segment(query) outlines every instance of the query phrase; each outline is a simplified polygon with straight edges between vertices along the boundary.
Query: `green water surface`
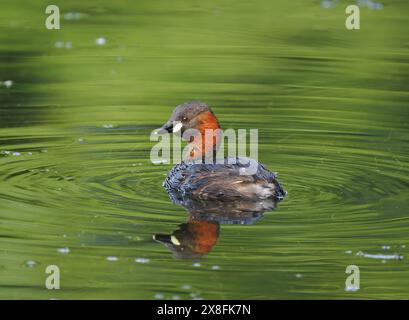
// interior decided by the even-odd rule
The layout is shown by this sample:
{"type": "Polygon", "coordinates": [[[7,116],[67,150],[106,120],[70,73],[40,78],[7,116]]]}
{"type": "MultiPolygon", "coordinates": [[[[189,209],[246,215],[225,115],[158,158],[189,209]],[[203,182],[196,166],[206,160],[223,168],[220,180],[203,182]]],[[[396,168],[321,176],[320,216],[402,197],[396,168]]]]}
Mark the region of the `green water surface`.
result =
{"type": "Polygon", "coordinates": [[[369,1],[361,1],[361,30],[348,31],[345,27],[345,6],[356,1],[281,0],[139,1],[53,1],[61,10],[61,30],[46,30],[45,25],[47,1],[0,0],[0,299],[7,299],[301,299],[409,299],[408,237],[409,233],[409,92],[409,3],[405,0],[384,0],[375,7],[369,1]],[[200,262],[174,258],[166,247],[152,240],[153,233],[169,234],[187,219],[186,209],[172,205],[161,183],[172,164],[154,166],[149,159],[152,143],[149,139],[151,131],[164,123],[176,105],[194,99],[205,101],[213,108],[223,128],[257,128],[259,132],[259,160],[280,174],[280,181],[290,194],[277,208],[252,225],[221,224],[218,243],[200,262]],[[360,268],[360,289],[354,293],[345,290],[346,268],[350,264],[360,268]],[[48,290],[45,286],[47,265],[60,267],[61,290],[48,290]],[[399,255],[402,259],[387,259],[399,255]]]}

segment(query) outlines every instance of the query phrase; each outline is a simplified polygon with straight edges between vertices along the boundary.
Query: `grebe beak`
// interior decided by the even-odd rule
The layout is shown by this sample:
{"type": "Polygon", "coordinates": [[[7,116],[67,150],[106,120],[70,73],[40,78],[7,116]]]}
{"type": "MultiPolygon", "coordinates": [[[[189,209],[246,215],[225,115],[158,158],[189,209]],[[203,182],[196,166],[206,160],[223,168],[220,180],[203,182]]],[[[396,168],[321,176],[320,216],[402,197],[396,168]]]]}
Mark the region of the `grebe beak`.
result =
{"type": "Polygon", "coordinates": [[[168,122],[166,123],[160,128],[155,131],[155,134],[157,134],[172,133],[173,131],[173,122],[168,122]]]}
{"type": "Polygon", "coordinates": [[[155,234],[152,239],[160,243],[167,244],[172,244],[178,246],[181,244],[179,240],[173,235],[167,235],[159,234],[155,234]]]}
{"type": "Polygon", "coordinates": [[[173,133],[177,133],[182,130],[183,124],[184,123],[176,121],[174,122],[168,122],[160,128],[155,131],[155,134],[173,133]]]}

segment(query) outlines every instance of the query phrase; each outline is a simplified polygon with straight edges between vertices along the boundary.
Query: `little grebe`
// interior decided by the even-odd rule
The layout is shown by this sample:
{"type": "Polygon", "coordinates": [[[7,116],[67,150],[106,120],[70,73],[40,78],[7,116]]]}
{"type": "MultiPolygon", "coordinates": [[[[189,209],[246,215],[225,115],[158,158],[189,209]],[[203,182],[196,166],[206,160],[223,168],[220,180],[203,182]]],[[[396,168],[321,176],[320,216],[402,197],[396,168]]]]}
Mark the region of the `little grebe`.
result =
{"type": "Polygon", "coordinates": [[[177,106],[168,121],[156,132],[172,132],[182,135],[190,129],[195,129],[202,139],[195,139],[190,135],[188,158],[172,168],[163,184],[173,201],[180,202],[187,198],[206,200],[231,201],[236,200],[257,201],[264,199],[282,200],[287,193],[279,183],[275,174],[269,171],[261,163],[256,163],[256,170],[251,174],[243,174],[243,170],[246,170],[246,162],[255,160],[237,157],[231,162],[232,158],[226,158],[221,163],[217,162],[211,163],[203,161],[208,156],[214,157],[221,139],[219,122],[213,112],[207,104],[201,102],[193,101],[177,106]],[[209,143],[208,129],[214,130],[209,143]]]}

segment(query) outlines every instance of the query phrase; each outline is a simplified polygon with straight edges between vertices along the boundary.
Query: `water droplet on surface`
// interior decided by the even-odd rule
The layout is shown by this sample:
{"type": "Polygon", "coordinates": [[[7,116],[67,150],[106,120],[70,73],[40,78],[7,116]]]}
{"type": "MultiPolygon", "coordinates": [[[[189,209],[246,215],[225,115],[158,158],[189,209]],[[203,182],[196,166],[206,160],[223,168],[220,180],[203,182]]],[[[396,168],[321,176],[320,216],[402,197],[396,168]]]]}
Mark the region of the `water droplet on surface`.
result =
{"type": "Polygon", "coordinates": [[[68,254],[70,251],[71,250],[67,247],[62,247],[64,248],[59,248],[58,247],[57,252],[64,254],[68,254]]]}
{"type": "Polygon", "coordinates": [[[321,7],[325,9],[327,9],[331,8],[335,5],[334,1],[330,0],[324,0],[322,1],[321,2],[321,7]]]}
{"type": "Polygon", "coordinates": [[[36,266],[37,264],[36,262],[32,260],[29,260],[25,262],[25,264],[28,268],[32,268],[36,266]]]}
{"type": "Polygon", "coordinates": [[[9,88],[13,86],[13,81],[11,80],[7,80],[3,82],[3,85],[7,88],[9,88]]]}
{"type": "Polygon", "coordinates": [[[109,256],[105,259],[108,261],[115,262],[113,261],[117,261],[120,259],[118,257],[114,256],[109,256]]]}
{"type": "Polygon", "coordinates": [[[159,160],[152,160],[152,163],[155,164],[166,164],[168,163],[167,159],[161,159],[159,160]]]}
{"type": "Polygon", "coordinates": [[[150,259],[146,258],[137,258],[136,257],[135,262],[143,264],[146,264],[150,262],[150,259]]]}
{"type": "Polygon", "coordinates": [[[98,38],[95,40],[95,42],[96,44],[101,46],[106,44],[106,39],[102,37],[98,38]]]}
{"type": "Polygon", "coordinates": [[[352,286],[354,285],[350,286],[349,285],[345,287],[345,291],[348,292],[355,292],[359,290],[360,289],[356,286],[352,286]]]}
{"type": "Polygon", "coordinates": [[[389,260],[403,260],[404,258],[404,256],[399,254],[374,254],[366,253],[362,251],[358,251],[355,255],[360,256],[366,258],[380,259],[389,260]]]}
{"type": "Polygon", "coordinates": [[[64,14],[64,19],[67,20],[79,20],[84,16],[86,16],[86,14],[83,14],[79,12],[68,12],[64,14]]]}
{"type": "Polygon", "coordinates": [[[190,285],[184,284],[186,285],[182,285],[181,288],[184,290],[190,290],[191,289],[191,285],[190,285]]]}
{"type": "Polygon", "coordinates": [[[162,293],[158,293],[154,295],[154,298],[157,299],[164,299],[164,295],[162,293]]]}

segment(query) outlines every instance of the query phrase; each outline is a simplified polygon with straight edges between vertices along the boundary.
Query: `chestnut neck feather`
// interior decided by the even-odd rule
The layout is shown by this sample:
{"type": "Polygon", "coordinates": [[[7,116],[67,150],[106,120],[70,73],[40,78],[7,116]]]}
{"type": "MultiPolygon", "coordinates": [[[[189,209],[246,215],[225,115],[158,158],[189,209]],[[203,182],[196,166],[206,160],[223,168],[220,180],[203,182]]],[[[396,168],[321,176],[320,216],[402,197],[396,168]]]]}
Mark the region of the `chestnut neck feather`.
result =
{"type": "Polygon", "coordinates": [[[215,222],[203,220],[199,220],[189,219],[188,224],[188,229],[192,236],[192,240],[191,243],[193,251],[199,253],[208,253],[217,242],[219,234],[219,223],[215,222]]]}
{"type": "Polygon", "coordinates": [[[196,128],[200,133],[200,139],[192,139],[189,144],[190,150],[188,160],[193,160],[202,159],[209,156],[214,156],[217,151],[219,145],[220,139],[220,126],[218,121],[212,111],[207,111],[200,114],[197,118],[197,124],[196,128]]]}

